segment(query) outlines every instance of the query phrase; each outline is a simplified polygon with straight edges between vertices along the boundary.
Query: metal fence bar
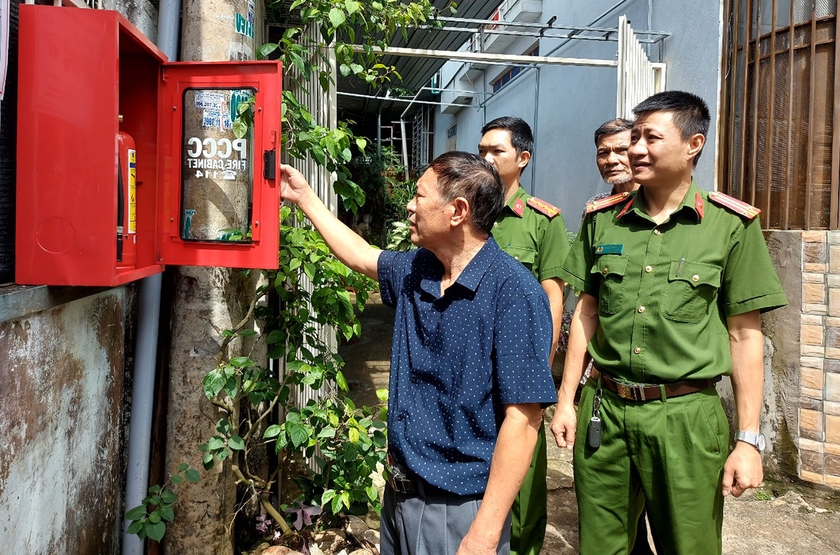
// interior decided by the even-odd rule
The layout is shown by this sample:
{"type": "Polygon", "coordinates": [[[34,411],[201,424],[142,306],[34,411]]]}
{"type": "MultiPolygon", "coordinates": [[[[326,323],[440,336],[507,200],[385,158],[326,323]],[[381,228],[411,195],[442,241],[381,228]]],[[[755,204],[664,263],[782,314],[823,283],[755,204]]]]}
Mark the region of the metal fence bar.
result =
{"type": "MultiPolygon", "coordinates": [[[[743,199],[747,197],[746,169],[746,155],[748,111],[748,85],[749,81],[748,74],[750,66],[749,51],[751,28],[750,24],[752,7],[749,3],[745,14],[744,27],[746,33],[742,42],[739,27],[738,38],[735,45],[736,49],[740,48],[743,59],[743,66],[740,73],[741,77],[741,83],[735,83],[741,86],[741,105],[737,113],[740,114],[740,124],[737,160],[737,168],[735,172],[735,182],[738,187],[738,197],[743,199]]],[[[741,13],[740,4],[736,8],[739,14],[741,13]]]]}
{"type": "Polygon", "coordinates": [[[808,146],[807,159],[807,173],[805,201],[805,229],[811,229],[811,215],[812,193],[814,177],[813,173],[814,141],[815,132],[814,131],[814,111],[816,96],[816,48],[817,36],[816,19],[813,4],[811,2],[810,52],[809,67],[809,96],[808,119],[808,133],[807,142],[808,146]]]}
{"type": "Polygon", "coordinates": [[[665,69],[664,64],[654,64],[650,62],[641,44],[638,40],[626,17],[622,15],[619,19],[618,32],[618,57],[616,111],[616,116],[631,119],[633,115],[632,110],[636,105],[651,95],[664,89],[665,83],[664,75],[665,69]]]}
{"type": "Polygon", "coordinates": [[[769,224],[771,217],[774,169],[772,163],[772,157],[774,142],[775,109],[776,49],[775,50],[777,32],[776,27],[776,6],[777,0],[773,0],[771,7],[772,12],[771,21],[770,52],[769,102],[766,127],[765,158],[764,162],[766,182],[765,189],[767,194],[764,209],[765,217],[769,224]]]}
{"type": "Polygon", "coordinates": [[[839,10],[835,10],[835,46],[834,57],[833,120],[831,178],[830,225],[831,230],[840,228],[839,216],[840,218],[840,200],[838,176],[840,172],[840,15],[839,10]]]}
{"type": "Polygon", "coordinates": [[[760,18],[761,4],[759,0],[755,14],[755,36],[752,37],[753,23],[752,17],[749,18],[749,35],[754,41],[754,55],[752,67],[753,83],[753,98],[751,130],[752,138],[750,143],[751,149],[750,155],[749,182],[749,203],[755,206],[756,202],[757,185],[758,141],[759,98],[760,70],[760,18]]]}
{"type": "Polygon", "coordinates": [[[788,181],[785,184],[784,229],[790,229],[791,225],[790,212],[791,214],[791,195],[793,187],[795,171],[795,149],[793,148],[794,132],[794,79],[795,57],[795,45],[794,34],[796,22],[795,21],[795,5],[794,1],[790,1],[790,6],[788,36],[788,55],[789,59],[788,88],[788,112],[787,127],[788,133],[785,176],[788,181]]]}

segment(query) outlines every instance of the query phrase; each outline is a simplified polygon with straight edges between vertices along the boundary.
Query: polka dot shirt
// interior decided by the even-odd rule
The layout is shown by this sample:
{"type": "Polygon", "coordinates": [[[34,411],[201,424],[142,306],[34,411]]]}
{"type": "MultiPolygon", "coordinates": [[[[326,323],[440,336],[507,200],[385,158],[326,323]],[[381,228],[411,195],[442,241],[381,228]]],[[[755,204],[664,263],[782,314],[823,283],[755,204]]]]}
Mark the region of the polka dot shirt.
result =
{"type": "Polygon", "coordinates": [[[524,266],[502,251],[491,237],[441,297],[440,291],[443,266],[429,250],[419,249],[406,253],[384,251],[379,259],[378,271],[383,303],[396,309],[392,346],[389,409],[389,450],[394,458],[432,485],[462,496],[484,492],[497,435],[504,417],[504,404],[539,403],[544,407],[557,401],[548,361],[552,330],[548,300],[540,285],[524,266]]]}

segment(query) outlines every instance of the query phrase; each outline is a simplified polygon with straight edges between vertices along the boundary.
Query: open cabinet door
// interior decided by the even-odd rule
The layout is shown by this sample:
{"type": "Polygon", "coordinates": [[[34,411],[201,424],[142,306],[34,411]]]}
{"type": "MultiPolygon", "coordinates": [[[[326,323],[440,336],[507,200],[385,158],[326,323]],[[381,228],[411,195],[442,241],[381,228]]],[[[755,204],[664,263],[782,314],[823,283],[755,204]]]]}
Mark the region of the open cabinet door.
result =
{"type": "Polygon", "coordinates": [[[278,268],[280,191],[279,179],[282,67],[277,61],[190,63],[166,63],[161,66],[160,148],[159,173],[160,187],[158,263],[168,265],[187,265],[274,269],[278,268]],[[236,137],[234,124],[243,112],[247,129],[243,137],[236,137]]]}

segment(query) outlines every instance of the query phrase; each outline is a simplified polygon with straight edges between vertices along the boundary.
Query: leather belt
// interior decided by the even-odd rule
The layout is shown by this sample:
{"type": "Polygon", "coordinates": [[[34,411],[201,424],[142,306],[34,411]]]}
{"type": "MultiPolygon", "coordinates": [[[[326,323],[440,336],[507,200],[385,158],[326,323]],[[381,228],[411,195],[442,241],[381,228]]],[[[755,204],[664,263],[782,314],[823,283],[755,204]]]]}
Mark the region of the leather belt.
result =
{"type": "Polygon", "coordinates": [[[698,392],[714,386],[721,378],[686,380],[663,384],[630,384],[618,381],[594,366],[591,379],[597,380],[600,374],[602,385],[624,399],[639,402],[657,400],[661,400],[663,386],[666,399],[698,392]]]}
{"type": "Polygon", "coordinates": [[[452,495],[452,493],[438,487],[432,485],[426,482],[398,464],[394,464],[388,456],[389,462],[386,466],[385,475],[386,481],[393,490],[398,493],[410,496],[417,496],[422,498],[426,498],[432,496],[441,496],[452,495]]]}

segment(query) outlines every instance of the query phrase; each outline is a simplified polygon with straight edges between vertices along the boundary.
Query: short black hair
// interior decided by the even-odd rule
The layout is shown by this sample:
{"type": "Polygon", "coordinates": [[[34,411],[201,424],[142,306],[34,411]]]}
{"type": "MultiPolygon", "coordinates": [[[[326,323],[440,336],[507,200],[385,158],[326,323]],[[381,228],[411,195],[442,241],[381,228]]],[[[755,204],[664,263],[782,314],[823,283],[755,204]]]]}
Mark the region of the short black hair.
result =
{"type": "Polygon", "coordinates": [[[509,116],[504,116],[495,119],[489,122],[482,127],[481,132],[482,136],[491,130],[500,129],[509,131],[511,135],[511,144],[515,148],[518,155],[525,151],[530,152],[533,156],[534,140],[532,130],[528,123],[519,117],[509,116]]]}
{"type": "Polygon", "coordinates": [[[441,155],[431,162],[430,167],[436,175],[438,192],[447,203],[458,197],[464,197],[469,204],[473,224],[480,230],[489,235],[496,220],[504,207],[504,186],[495,168],[477,155],[467,152],[453,151],[441,155]]]}
{"type": "MultiPolygon", "coordinates": [[[[664,91],[651,96],[637,105],[633,110],[637,118],[644,114],[661,111],[672,112],[674,125],[680,130],[681,138],[685,141],[695,134],[701,134],[706,138],[710,122],[710,115],[708,107],[704,100],[698,96],[684,91],[664,91]]],[[[702,148],[695,157],[693,162],[696,166],[702,152],[702,148]]]]}
{"type": "Polygon", "coordinates": [[[594,141],[596,146],[598,146],[601,138],[605,136],[608,136],[631,130],[633,125],[633,121],[622,118],[617,118],[603,123],[594,133],[594,141]]]}

